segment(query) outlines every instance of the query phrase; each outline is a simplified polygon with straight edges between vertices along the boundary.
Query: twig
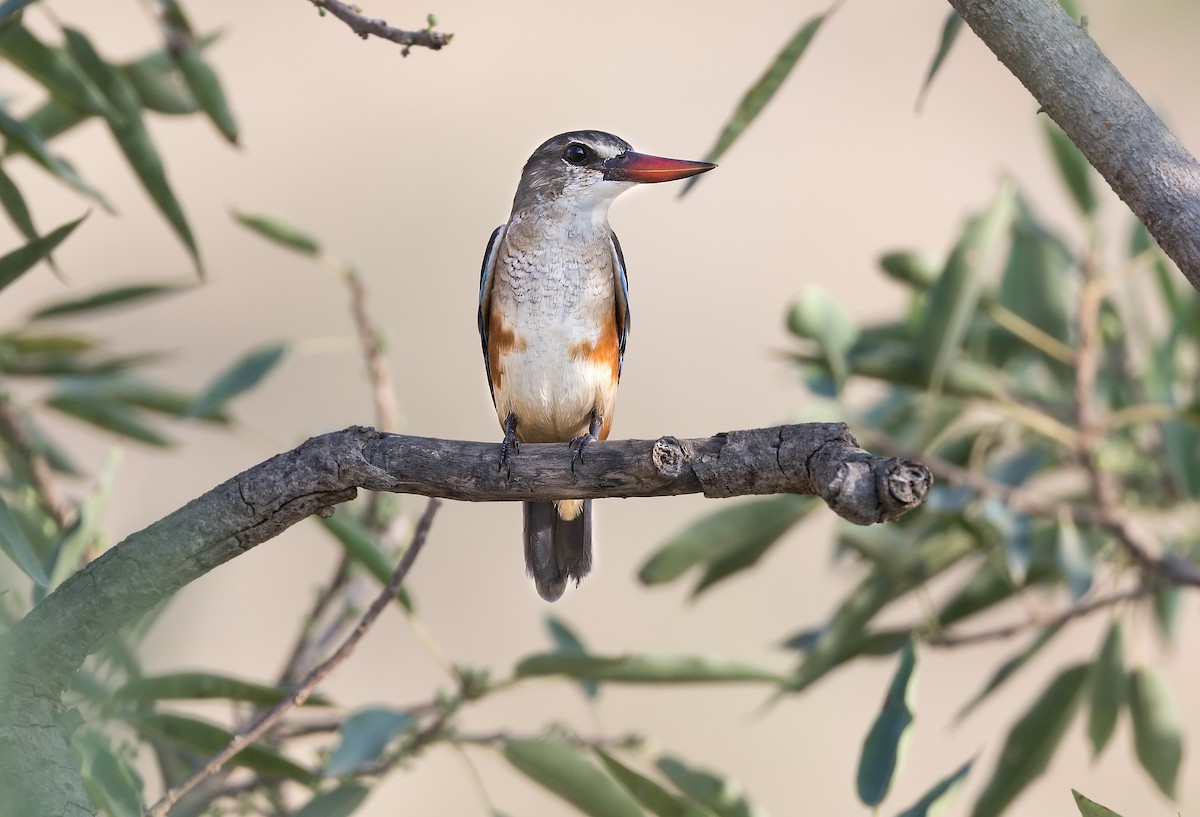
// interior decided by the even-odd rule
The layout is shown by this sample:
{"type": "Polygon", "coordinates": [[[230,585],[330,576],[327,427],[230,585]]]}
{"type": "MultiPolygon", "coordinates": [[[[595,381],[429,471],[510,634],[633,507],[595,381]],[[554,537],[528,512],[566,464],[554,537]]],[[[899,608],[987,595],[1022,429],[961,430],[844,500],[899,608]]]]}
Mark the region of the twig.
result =
{"type": "Polygon", "coordinates": [[[28,426],[13,404],[12,398],[6,393],[0,392],[0,436],[26,464],[30,481],[39,501],[55,522],[60,531],[65,531],[74,521],[76,512],[54,478],[44,456],[37,450],[28,426]]]}
{"type": "Polygon", "coordinates": [[[279,674],[278,685],[290,684],[301,673],[303,660],[308,654],[312,640],[311,633],[323,615],[343,588],[349,576],[350,558],[347,554],[343,553],[329,581],[319,592],[295,642],[284,665],[284,669],[279,674]]]}
{"type": "Polygon", "coordinates": [[[277,704],[248,729],[236,735],[226,748],[212,757],[204,766],[179,786],[169,791],[146,813],[146,817],[164,817],[175,802],[199,783],[219,770],[239,752],[259,739],[289,711],[304,702],[327,676],[348,657],[384,609],[390,605],[426,540],[436,511],[440,501],[431,497],[414,531],[411,543],[389,581],[365,613],[355,629],[329,658],[310,672],[291,694],[277,704]]]}
{"type": "Polygon", "coordinates": [[[367,307],[367,293],[357,272],[349,267],[343,272],[351,297],[351,310],[366,364],[368,377],[371,384],[377,427],[384,431],[396,432],[399,425],[396,395],[385,356],[377,335],[376,328],[369,315],[367,307]]]}
{"type": "Polygon", "coordinates": [[[402,54],[406,56],[412,46],[426,47],[432,50],[439,50],[451,41],[454,34],[435,32],[430,28],[414,31],[401,30],[390,25],[382,19],[366,17],[354,7],[337,0],[308,0],[321,11],[327,11],[348,25],[359,37],[366,39],[371,35],[394,42],[403,46],[402,54]]]}

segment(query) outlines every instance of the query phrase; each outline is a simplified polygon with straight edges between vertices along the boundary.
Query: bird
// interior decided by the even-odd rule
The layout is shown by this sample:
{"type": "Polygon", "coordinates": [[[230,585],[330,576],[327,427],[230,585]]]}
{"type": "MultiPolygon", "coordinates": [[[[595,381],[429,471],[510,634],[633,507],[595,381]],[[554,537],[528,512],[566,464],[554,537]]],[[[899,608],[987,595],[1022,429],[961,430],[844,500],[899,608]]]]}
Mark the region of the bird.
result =
{"type": "MultiPolygon", "coordinates": [[[[505,469],[522,443],[569,443],[573,471],[589,443],[609,437],[630,325],[628,276],[620,244],[608,223],[608,209],[617,196],[638,184],[679,180],[714,169],[711,162],[672,159],[634,152],[629,142],[602,130],[582,130],[558,134],[539,146],[524,165],[509,218],[491,234],[482,263],[477,319],[492,402],[503,433],[498,467],[505,469]]],[[[592,568],[591,499],[523,502],[525,562],[540,597],[551,602],[561,598],[570,579],[577,584],[592,568]]]]}

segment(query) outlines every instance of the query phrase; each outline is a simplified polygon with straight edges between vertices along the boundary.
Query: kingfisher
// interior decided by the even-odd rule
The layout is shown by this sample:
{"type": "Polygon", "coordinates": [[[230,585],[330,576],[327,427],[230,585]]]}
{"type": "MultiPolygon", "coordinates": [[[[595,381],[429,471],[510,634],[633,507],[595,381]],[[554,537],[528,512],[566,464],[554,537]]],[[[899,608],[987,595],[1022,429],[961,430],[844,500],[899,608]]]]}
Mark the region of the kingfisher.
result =
{"type": "MultiPolygon", "coordinates": [[[[626,141],[603,131],[583,130],[554,135],[535,150],[524,166],[508,220],[491,234],[482,265],[477,319],[492,400],[503,432],[499,466],[505,468],[522,443],[569,443],[572,470],[589,443],[608,438],[630,325],[628,279],[621,247],[607,220],[609,207],[616,197],[636,184],[678,180],[711,170],[717,165],[635,153],[626,141]]],[[[540,596],[548,602],[560,599],[569,580],[579,581],[592,569],[591,499],[523,503],[525,561],[540,596]]]]}

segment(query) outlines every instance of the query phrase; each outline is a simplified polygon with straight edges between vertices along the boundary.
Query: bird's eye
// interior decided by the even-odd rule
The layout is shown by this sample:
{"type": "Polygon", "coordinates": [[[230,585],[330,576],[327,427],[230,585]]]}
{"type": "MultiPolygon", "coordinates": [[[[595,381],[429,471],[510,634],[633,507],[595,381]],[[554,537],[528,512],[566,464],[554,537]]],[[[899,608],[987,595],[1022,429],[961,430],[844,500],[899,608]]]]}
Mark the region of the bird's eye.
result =
{"type": "Polygon", "coordinates": [[[592,157],[592,151],[584,145],[579,143],[571,143],[566,148],[563,155],[563,159],[570,164],[578,166],[587,163],[592,157]]]}

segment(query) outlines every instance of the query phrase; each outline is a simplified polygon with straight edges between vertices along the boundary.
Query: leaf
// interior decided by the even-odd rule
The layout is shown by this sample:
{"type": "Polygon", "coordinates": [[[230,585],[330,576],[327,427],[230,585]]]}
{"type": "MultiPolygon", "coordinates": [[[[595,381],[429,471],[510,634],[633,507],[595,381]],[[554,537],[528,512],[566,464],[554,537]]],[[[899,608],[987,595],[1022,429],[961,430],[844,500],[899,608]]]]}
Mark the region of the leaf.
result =
{"type": "Polygon", "coordinates": [[[234,211],[232,214],[235,220],[252,231],[286,248],[294,250],[310,257],[318,255],[322,249],[314,237],[280,220],[267,216],[250,214],[234,211]]]}
{"type": "Polygon", "coordinates": [[[1076,664],[1057,675],[1035,703],[1012,727],[1006,737],[993,774],[974,806],[971,817],[996,817],[1034,780],[1044,772],[1074,714],[1087,677],[1088,666],[1076,664]]]}
{"type": "Polygon", "coordinates": [[[516,676],[521,677],[560,675],[580,679],[620,683],[659,684],[716,683],[780,683],[785,679],[778,674],[744,664],[715,660],[707,657],[643,655],[631,655],[611,657],[554,652],[533,655],[521,660],[516,667],[516,676]]]}
{"type": "MultiPolygon", "coordinates": [[[[921,348],[908,342],[889,341],[885,344],[867,346],[860,342],[850,354],[848,361],[851,372],[858,376],[879,379],[892,384],[925,389],[929,384],[928,363],[921,348]]],[[[966,359],[951,360],[947,364],[942,385],[942,393],[952,396],[998,398],[1004,394],[1007,377],[1001,370],[966,359]]]]}
{"type": "MultiPolygon", "coordinates": [[[[380,550],[374,537],[351,515],[343,511],[327,518],[318,518],[319,523],[336,538],[350,558],[365,568],[384,586],[389,582],[396,567],[380,550]]],[[[411,600],[402,586],[397,593],[397,600],[409,613],[413,609],[411,600]]]]}
{"type": "MultiPolygon", "coordinates": [[[[200,111],[199,104],[176,69],[175,64],[168,52],[160,49],[119,67],[137,94],[142,108],[169,115],[187,115],[200,111]]],[[[217,33],[199,37],[196,45],[203,50],[220,37],[217,33]]]]}
{"type": "MultiPolygon", "coordinates": [[[[769,103],[804,53],[830,11],[807,20],[795,33],[790,40],[776,56],[765,72],[744,94],[713,146],[705,157],[706,161],[714,162],[725,153],[769,103]]],[[[680,195],[686,194],[699,178],[694,177],[686,182],[680,195]]]]}
{"type": "Polygon", "coordinates": [[[504,747],[504,757],[518,770],[540,785],[573,805],[583,813],[592,817],[643,817],[643,812],[629,793],[607,774],[592,763],[576,748],[564,742],[545,739],[511,740],[504,747]]]}
{"type": "Polygon", "coordinates": [[[592,749],[610,774],[635,797],[640,804],[658,817],[713,817],[712,812],[693,802],[677,797],[654,781],[625,765],[606,752],[598,748],[592,749]]]}
{"type": "Polygon", "coordinates": [[[944,812],[951,802],[958,794],[973,765],[973,760],[966,763],[949,776],[938,783],[915,804],[901,813],[896,817],[933,817],[944,812]]]}
{"type": "Polygon", "coordinates": [[[109,116],[107,120],[111,133],[146,192],[187,249],[199,274],[203,272],[199,252],[189,225],[168,181],[162,160],[142,119],[139,98],[123,73],[102,59],[84,34],[71,28],[64,28],[67,48],[78,64],[103,93],[120,118],[109,116]]]}
{"type": "Polygon", "coordinates": [[[46,405],[56,410],[102,429],[113,432],[121,436],[158,447],[170,447],[174,442],[143,420],[139,411],[125,403],[96,399],[82,399],[65,396],[57,396],[46,399],[46,405]]]}
{"type": "Polygon", "coordinates": [[[0,206],[3,206],[10,219],[22,234],[28,239],[36,238],[38,234],[23,194],[0,165],[0,206]]]}
{"type": "Polygon", "coordinates": [[[289,350],[288,343],[277,343],[264,346],[247,354],[215,378],[196,400],[187,414],[193,417],[207,416],[222,410],[231,399],[257,386],[275,366],[281,362],[289,350]]]}
{"type": "Polygon", "coordinates": [[[1132,670],[1129,677],[1129,708],[1133,725],[1135,749],[1139,762],[1162,792],[1174,801],[1177,779],[1183,748],[1179,714],[1169,689],[1164,680],[1154,667],[1144,666],[1132,670]]]}
{"type": "MultiPolygon", "coordinates": [[[[559,653],[574,655],[586,655],[587,651],[581,640],[558,618],[552,615],[547,615],[545,621],[548,631],[559,653]]],[[[595,681],[584,679],[580,683],[586,697],[590,699],[595,699],[599,692],[599,686],[595,681]]]]}
{"type": "Polygon", "coordinates": [[[692,591],[693,599],[716,584],[737,573],[752,567],[776,544],[779,538],[811,511],[824,505],[813,496],[795,497],[790,496],[785,499],[795,502],[798,516],[794,522],[777,537],[763,536],[754,536],[743,540],[740,545],[727,553],[711,560],[706,566],[692,591]]]}
{"type": "Polygon", "coordinates": [[[100,522],[109,499],[120,459],[119,450],[114,450],[107,458],[95,487],[80,506],[78,516],[73,525],[61,535],[48,561],[51,586],[55,588],[83,566],[88,548],[97,538],[100,522]]]}
{"type": "Polygon", "coordinates": [[[858,338],[858,331],[853,321],[836,300],[825,289],[811,284],[791,306],[787,321],[789,330],[798,337],[816,340],[831,371],[839,391],[844,385],[847,375],[846,356],[858,338]]]}
{"type": "MultiPolygon", "coordinates": [[[[160,387],[127,375],[98,374],[72,377],[63,377],[58,380],[58,395],[81,400],[96,400],[124,404],[171,417],[184,417],[194,402],[193,396],[160,387]]],[[[198,419],[224,424],[228,423],[229,417],[218,412],[198,419]]]]}
{"type": "Polygon", "coordinates": [[[676,757],[666,756],[659,759],[656,764],[659,770],[683,793],[721,817],[765,817],[762,812],[751,804],[738,781],[720,777],[709,772],[689,765],[676,757]]]}
{"type": "Polygon", "coordinates": [[[194,43],[173,54],[177,66],[188,88],[201,108],[226,140],[235,145],[238,141],[238,127],[216,73],[203,57],[199,49],[194,43]]]}
{"type": "Polygon", "coordinates": [[[347,817],[355,812],[370,794],[371,789],[356,783],[347,783],[331,790],[317,795],[297,811],[292,812],[292,817],[347,817]]]}
{"type": "Polygon", "coordinates": [[[1076,790],[1072,788],[1072,794],[1082,817],[1120,817],[1122,816],[1112,810],[1089,799],[1076,790]]]}
{"type": "Polygon", "coordinates": [[[1091,588],[1093,579],[1094,567],[1091,554],[1083,540],[1070,515],[1064,511],[1059,516],[1057,551],[1059,564],[1073,600],[1078,602],[1091,588]]]}
{"type": "Polygon", "coordinates": [[[857,792],[860,800],[867,806],[877,807],[887,795],[903,761],[907,745],[911,738],[914,719],[915,672],[916,660],[913,643],[910,639],[901,651],[899,664],[884,700],[882,708],[865,739],[857,773],[857,792]]]}
{"type": "Polygon", "coordinates": [[[1078,148],[1059,126],[1048,118],[1042,118],[1043,128],[1059,173],[1074,202],[1085,217],[1091,217],[1095,212],[1098,203],[1091,186],[1091,165],[1078,148]]]}
{"type": "Polygon", "coordinates": [[[76,731],[71,737],[71,748],[79,763],[86,787],[94,805],[103,809],[106,817],[141,817],[143,811],[142,780],[121,755],[113,749],[108,737],[91,729],[76,731]]]}
{"type": "Polygon", "coordinates": [[[736,504],[701,518],[663,544],[639,570],[638,579],[647,585],[661,584],[674,580],[696,565],[713,562],[748,547],[768,546],[776,541],[812,508],[811,498],[782,495],[765,499],[756,499],[736,504]]]}
{"type": "Polygon", "coordinates": [[[997,689],[1022,668],[1050,642],[1062,629],[1063,623],[1059,622],[1045,627],[1029,645],[1000,665],[979,693],[956,714],[955,719],[962,720],[997,689]]]}
{"type": "Polygon", "coordinates": [[[1152,600],[1156,624],[1160,636],[1168,644],[1172,641],[1175,633],[1178,615],[1183,598],[1183,588],[1179,586],[1168,586],[1155,593],[1152,600]]]}
{"type": "MultiPolygon", "coordinates": [[[[199,672],[178,672],[154,676],[143,676],[132,678],[113,693],[113,699],[143,701],[224,699],[250,703],[261,706],[272,706],[290,694],[290,690],[277,688],[218,674],[199,672]]],[[[304,702],[304,706],[329,706],[328,699],[315,694],[304,702]]]]}
{"type": "Polygon", "coordinates": [[[0,497],[0,547],[27,576],[39,586],[49,588],[50,581],[40,560],[31,547],[18,521],[1,495],[0,497]]]}
{"type": "Polygon", "coordinates": [[[926,290],[931,286],[940,274],[942,265],[929,255],[913,252],[900,251],[886,254],[879,259],[880,267],[889,277],[906,284],[917,290],[926,290]]]}
{"type": "Polygon", "coordinates": [[[1115,620],[1111,624],[1100,651],[1091,668],[1088,732],[1094,758],[1099,756],[1108,743],[1115,729],[1119,712],[1125,701],[1126,691],[1126,675],[1124,661],[1123,631],[1119,621],[1115,620]]]}
{"type": "Polygon", "coordinates": [[[948,15],[944,22],[940,38],[939,44],[918,94],[916,105],[916,109],[920,111],[932,82],[939,69],[940,69],[963,26],[963,18],[953,9],[948,15]]]}
{"type": "Polygon", "coordinates": [[[62,225],[44,236],[32,239],[19,248],[0,257],[0,290],[2,290],[42,260],[47,258],[59,244],[61,244],[88,215],[86,214],[80,218],[62,225]]]}
{"type": "Polygon", "coordinates": [[[390,742],[399,735],[412,729],[416,724],[416,719],[407,713],[383,707],[372,707],[358,710],[344,720],[340,730],[340,742],[329,758],[322,772],[326,777],[338,777],[355,772],[379,759],[390,742]]]}
{"type": "Polygon", "coordinates": [[[34,312],[31,318],[35,320],[101,310],[115,306],[122,306],[145,299],[178,292],[184,288],[168,285],[142,284],[111,288],[82,298],[60,301],[44,307],[34,312]]]}
{"type": "Polygon", "coordinates": [[[1001,278],[999,298],[1002,305],[1055,339],[1065,343],[1070,340],[1073,317],[1070,302],[1075,277],[1074,260],[1071,253],[1057,236],[1050,233],[1035,221],[1027,206],[1019,200],[1018,215],[1012,226],[1012,242],[1001,278]]]}
{"type": "Polygon", "coordinates": [[[35,0],[6,0],[0,4],[0,22],[7,22],[9,18],[16,14],[25,7],[31,4],[35,0]]]}
{"type": "Polygon", "coordinates": [[[0,51],[12,64],[45,87],[52,97],[72,108],[89,114],[107,116],[115,114],[99,91],[83,74],[68,54],[61,50],[49,47],[43,43],[23,25],[15,25],[0,33],[0,51]]]}
{"type": "Polygon", "coordinates": [[[17,150],[25,153],[38,164],[74,189],[98,203],[105,211],[112,212],[112,208],[98,191],[88,185],[67,161],[51,153],[42,136],[25,124],[11,117],[4,110],[0,109],[0,132],[6,139],[6,150],[11,151],[17,150]]]}
{"type": "MultiPolygon", "coordinates": [[[[207,757],[225,748],[235,736],[226,729],[201,720],[168,713],[140,713],[130,716],[128,722],[143,738],[164,740],[207,757]]],[[[316,779],[311,772],[286,758],[274,750],[255,744],[240,751],[231,759],[231,764],[250,769],[266,776],[293,779],[306,784],[312,784],[316,779]]]]}

